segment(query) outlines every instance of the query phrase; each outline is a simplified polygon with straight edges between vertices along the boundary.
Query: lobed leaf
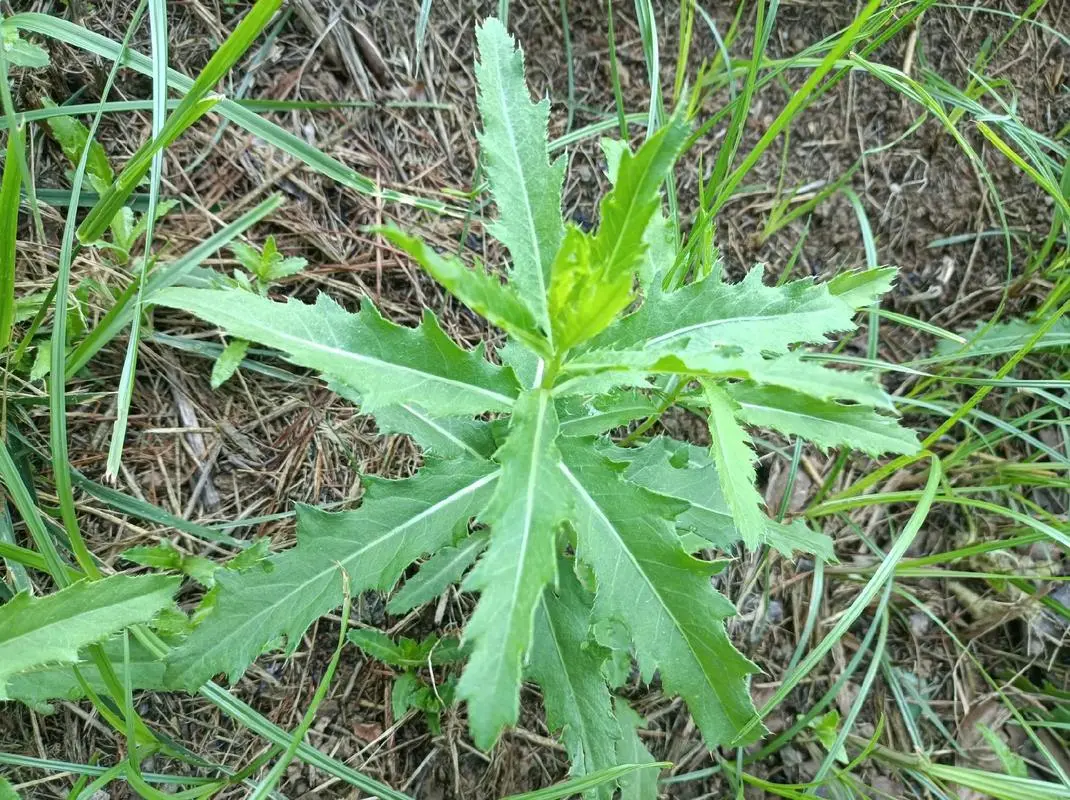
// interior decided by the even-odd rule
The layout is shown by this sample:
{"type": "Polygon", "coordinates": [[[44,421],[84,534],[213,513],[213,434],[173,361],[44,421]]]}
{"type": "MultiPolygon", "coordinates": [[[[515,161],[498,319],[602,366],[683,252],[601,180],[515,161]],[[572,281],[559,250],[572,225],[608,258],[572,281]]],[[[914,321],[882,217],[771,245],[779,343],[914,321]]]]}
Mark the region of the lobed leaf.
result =
{"type": "Polygon", "coordinates": [[[0,607],[0,699],[6,699],[7,683],[17,674],[45,666],[76,663],[81,649],[133,624],[149,622],[162,610],[168,607],[181,582],[181,578],[158,575],[144,576],[114,575],[97,581],[80,581],[49,595],[34,597],[24,591],[0,607]]]}
{"type": "Polygon", "coordinates": [[[406,581],[403,586],[388,603],[387,610],[394,614],[401,614],[437,598],[451,585],[458,582],[464,573],[476,560],[486,547],[489,539],[489,532],[481,531],[467,536],[457,546],[444,547],[422,565],[417,573],[406,581]]]}
{"type": "Polygon", "coordinates": [[[184,643],[170,654],[167,677],[170,686],[194,690],[218,673],[227,673],[234,681],[269,644],[283,636],[293,648],[310,624],[343,602],[341,568],[348,573],[351,593],[372,589],[389,590],[411,562],[446,545],[486,506],[498,476],[497,467],[490,461],[460,458],[448,462],[430,461],[414,477],[395,481],[368,478],[361,507],[353,512],[330,513],[304,506],[298,508],[298,545],[271,558],[272,571],[217,572],[218,595],[215,606],[184,643]]]}
{"type": "Polygon", "coordinates": [[[478,86],[478,102],[483,124],[479,139],[489,184],[500,216],[489,231],[508,248],[512,259],[511,282],[528,305],[543,330],[551,330],[547,304],[550,267],[562,238],[564,228],[561,211],[561,193],[566,163],[564,157],[550,164],[547,135],[549,100],[532,105],[525,81],[523,54],[500,21],[491,17],[482,23],[476,33],[479,57],[475,70],[478,86]]]}
{"type": "Polygon", "coordinates": [[[489,547],[463,585],[466,589],[481,591],[481,598],[465,630],[465,641],[472,644],[470,660],[458,685],[458,696],[469,701],[469,723],[477,746],[489,750],[504,727],[516,723],[519,711],[519,693],[523,663],[532,642],[535,613],[544,588],[556,578],[556,533],[569,514],[557,446],[558,422],[552,398],[546,390],[533,390],[523,393],[515,405],[508,437],[496,456],[501,464],[501,477],[481,521],[492,527],[489,547]]]}
{"type": "Polygon", "coordinates": [[[292,300],[283,304],[240,290],[170,288],[160,293],[153,301],[161,305],[186,310],[224,329],[231,336],[252,340],[284,351],[288,360],[338,379],[359,392],[364,410],[370,413],[389,405],[415,403],[436,416],[469,415],[509,409],[518,390],[512,371],[494,366],[484,356],[483,347],[464,351],[445,334],[432,314],[426,310],[422,324],[416,328],[401,327],[383,318],[368,299],[359,313],[350,313],[323,294],[311,305],[292,300]]]}
{"type": "Polygon", "coordinates": [[[829,292],[827,286],[805,279],[773,287],[762,284],[762,268],[751,269],[742,282],[734,284],[724,283],[712,278],[688,284],[675,292],[665,292],[655,285],[641,307],[615,324],[590,343],[592,348],[644,349],[688,342],[692,348],[737,347],[754,352],[784,353],[794,343],[823,343],[830,334],[854,329],[854,308],[829,292]]]}
{"type": "MultiPolygon", "coordinates": [[[[382,434],[402,433],[411,436],[426,455],[442,458],[464,456],[489,459],[497,449],[494,436],[494,425],[489,422],[462,417],[434,418],[417,405],[405,404],[378,409],[375,416],[377,426],[382,434]]],[[[340,395],[359,403],[359,394],[339,382],[332,382],[328,385],[340,395]]]]}
{"type": "MultiPolygon", "coordinates": [[[[691,557],[682,548],[673,526],[674,519],[687,505],[647,491],[621,479],[618,468],[593,449],[589,441],[567,438],[561,440],[565,473],[573,496],[578,558],[592,567],[598,585],[593,614],[595,620],[617,622],[629,630],[641,668],[648,681],[657,669],[666,690],[682,696],[710,748],[733,740],[755,713],[748,693],[748,676],[759,669],[737,651],[727,636],[723,620],[736,612],[731,603],[711,586],[710,577],[718,567],[691,557]]],[[[750,741],[760,735],[754,729],[750,741]]]]}
{"type": "MultiPolygon", "coordinates": [[[[548,727],[553,731],[560,732],[571,761],[570,776],[584,775],[616,765],[615,741],[619,736],[619,728],[613,716],[610,693],[601,670],[609,651],[589,639],[592,599],[576,577],[570,562],[563,560],[558,569],[558,589],[544,591],[536,617],[534,642],[532,646],[528,674],[542,689],[548,727]]],[[[613,794],[613,784],[603,784],[587,796],[609,800],[613,794]]]]}
{"type": "MultiPolygon", "coordinates": [[[[655,760],[638,736],[637,729],[645,727],[647,723],[623,699],[614,697],[614,710],[619,731],[615,747],[617,763],[626,764],[655,764],[655,760]]],[[[653,769],[642,769],[619,778],[620,795],[618,800],[655,800],[658,796],[658,772],[653,769]]]]}
{"type": "Polygon", "coordinates": [[[548,342],[540,331],[532,312],[510,285],[502,283],[498,277],[478,269],[469,269],[456,257],[442,257],[417,237],[409,236],[393,226],[379,229],[382,235],[409,255],[432,277],[462,303],[492,324],[507,332],[535,352],[548,357],[550,353],[548,342]]]}
{"type": "Polygon", "coordinates": [[[858,309],[867,307],[876,302],[894,286],[894,281],[898,271],[895,267],[881,267],[865,270],[853,270],[838,274],[826,284],[830,292],[852,307],[858,309]]]}
{"type": "Polygon", "coordinates": [[[825,449],[844,445],[874,456],[884,453],[914,454],[920,448],[916,435],[892,417],[882,415],[863,405],[848,405],[817,399],[779,386],[761,386],[745,383],[728,385],[727,392],[738,407],[737,415],[748,424],[775,430],[788,435],[798,436],[825,449]]]}
{"type": "Polygon", "coordinates": [[[736,406],[723,388],[711,382],[703,383],[709,410],[709,426],[711,437],[710,452],[717,471],[723,495],[745,545],[754,549],[762,540],[768,519],[762,509],[764,503],[755,485],[756,479],[754,464],[756,458],[746,431],[736,421],[736,406]]]}

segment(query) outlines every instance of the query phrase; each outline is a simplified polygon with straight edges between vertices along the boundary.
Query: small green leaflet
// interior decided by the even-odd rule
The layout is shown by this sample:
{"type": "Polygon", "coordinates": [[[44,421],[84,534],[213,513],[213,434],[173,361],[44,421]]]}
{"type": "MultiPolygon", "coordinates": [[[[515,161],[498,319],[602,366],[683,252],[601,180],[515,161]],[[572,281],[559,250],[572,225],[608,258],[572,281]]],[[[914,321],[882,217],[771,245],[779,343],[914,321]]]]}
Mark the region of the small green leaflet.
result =
{"type": "MultiPolygon", "coordinates": [[[[73,167],[78,166],[89,137],[89,129],[74,117],[62,115],[47,118],[46,123],[48,131],[60,146],[64,154],[73,167]]],[[[89,150],[85,170],[94,189],[100,193],[114,181],[114,173],[103,146],[96,139],[89,143],[89,150]]],[[[50,98],[42,98],[42,107],[55,109],[56,105],[50,98]]]]}
{"type": "Polygon", "coordinates": [[[393,482],[369,477],[361,507],[353,512],[330,513],[307,507],[298,507],[298,547],[272,557],[272,571],[217,572],[219,592],[214,609],[169,659],[167,678],[170,686],[195,689],[218,673],[227,673],[235,680],[268,644],[283,636],[293,648],[309,625],[342,602],[341,568],[348,572],[351,593],[371,589],[389,590],[407,567],[418,558],[450,542],[487,503],[497,476],[496,464],[472,459],[455,459],[448,462],[430,462],[414,477],[393,482]]]}
{"type": "MultiPolygon", "coordinates": [[[[654,764],[655,760],[643,744],[636,730],[645,726],[645,722],[624,700],[614,697],[614,709],[619,729],[619,737],[616,743],[616,753],[617,763],[654,764]]],[[[619,800],[655,800],[658,796],[658,772],[653,769],[645,769],[626,775],[619,780],[620,792],[619,800]]]]}
{"type": "Polygon", "coordinates": [[[20,800],[20,797],[11,784],[3,775],[0,775],[0,800],[20,800]]]}
{"type": "Polygon", "coordinates": [[[210,384],[214,390],[227,381],[237,370],[244,359],[249,346],[250,342],[244,339],[232,339],[226,346],[214,363],[211,375],[210,384]]]}
{"type": "MultiPolygon", "coordinates": [[[[560,731],[571,760],[571,776],[583,775],[616,765],[614,741],[620,735],[612,711],[610,694],[601,668],[610,652],[588,638],[592,598],[576,578],[570,561],[563,559],[558,568],[558,588],[545,590],[537,614],[528,674],[542,689],[548,726],[554,731],[560,731]]],[[[614,786],[606,784],[598,788],[591,796],[610,800],[614,786]]]]}
{"type": "Polygon", "coordinates": [[[392,614],[402,614],[414,608],[437,598],[451,585],[458,582],[464,573],[475,561],[487,546],[489,535],[485,530],[467,536],[456,546],[443,548],[422,565],[417,573],[406,581],[403,586],[390,601],[387,608],[392,614]]]}
{"type": "Polygon", "coordinates": [[[566,163],[564,156],[550,165],[547,132],[549,113],[548,99],[532,105],[525,81],[523,54],[500,21],[490,17],[476,30],[479,58],[476,68],[479,107],[483,124],[479,139],[487,176],[500,216],[489,231],[509,249],[512,258],[511,281],[517,293],[528,303],[542,330],[550,331],[547,301],[550,268],[563,234],[561,193],[566,163]]]}
{"type": "Polygon", "coordinates": [[[481,268],[469,269],[457,258],[440,256],[420,239],[406,234],[393,226],[378,229],[382,235],[409,255],[439,283],[464,304],[494,325],[502,329],[526,345],[529,349],[546,357],[550,356],[549,344],[539,329],[531,310],[523,302],[511,286],[502,284],[498,277],[484,272],[481,268]]]}
{"type": "Polygon", "coordinates": [[[592,342],[592,347],[631,348],[642,349],[686,341],[693,347],[735,346],[753,352],[784,353],[794,343],[823,343],[831,333],[854,330],[854,308],[829,292],[828,287],[805,278],[772,288],[762,283],[762,269],[756,266],[740,283],[730,284],[709,279],[689,284],[674,292],[664,293],[655,283],[640,309],[612,326],[592,342]]]}
{"type": "Polygon", "coordinates": [[[0,699],[5,699],[7,682],[19,673],[48,665],[77,663],[81,649],[131,625],[149,622],[161,611],[171,605],[173,596],[181,582],[181,578],[158,575],[144,576],[115,575],[96,581],[80,581],[53,594],[36,598],[22,592],[0,607],[0,699]]]}
{"type": "MultiPolygon", "coordinates": [[[[749,675],[759,669],[737,651],[726,635],[723,619],[736,613],[731,603],[712,587],[710,577],[718,568],[692,557],[682,549],[672,521],[687,505],[647,491],[621,480],[619,469],[581,439],[563,438],[560,442],[565,464],[564,468],[573,496],[578,558],[592,567],[598,583],[593,619],[622,623],[630,632],[641,669],[648,680],[659,669],[665,689],[682,696],[710,748],[732,741],[755,713],[748,693],[749,675]]],[[[761,734],[753,730],[750,741],[761,734]]]]}
{"type": "Polygon", "coordinates": [[[436,416],[469,415],[509,409],[518,390],[510,370],[495,367],[485,358],[482,346],[471,351],[463,350],[444,333],[433,315],[426,313],[422,325],[412,330],[385,320],[370,301],[365,302],[360,313],[352,314],[322,294],[313,306],[293,300],[281,304],[242,290],[166,289],[153,299],[157,304],[187,310],[237,336],[283,350],[291,362],[339,378],[360,393],[365,411],[372,412],[384,406],[414,402],[436,416]]]}
{"type": "Polygon", "coordinates": [[[349,632],[348,640],[369,655],[384,663],[400,668],[417,669],[433,665],[441,665],[455,662],[461,658],[460,642],[455,638],[440,638],[432,634],[418,642],[405,636],[396,642],[381,631],[370,629],[356,629],[349,632]]]}
{"type": "Polygon", "coordinates": [[[523,393],[514,407],[508,438],[496,456],[502,466],[497,488],[481,520],[492,528],[489,547],[465,582],[465,589],[481,591],[480,601],[467,626],[464,640],[471,643],[471,657],[458,686],[458,696],[469,701],[469,720],[475,743],[488,750],[504,727],[515,723],[519,712],[519,693],[523,662],[531,645],[535,614],[543,589],[556,578],[556,534],[569,513],[557,444],[558,422],[550,392],[538,389],[523,393]]]}
{"type": "Polygon", "coordinates": [[[866,270],[845,272],[836,276],[826,284],[830,293],[838,297],[853,308],[865,308],[876,302],[893,287],[897,271],[896,267],[882,267],[866,270]]]}
{"type": "Polygon", "coordinates": [[[848,405],[816,399],[784,388],[740,383],[729,385],[726,390],[738,407],[737,415],[748,424],[758,427],[774,429],[788,435],[800,436],[824,449],[844,445],[875,456],[887,452],[910,454],[917,452],[919,444],[913,432],[901,426],[895,418],[882,415],[863,405],[848,405]]]}
{"type": "Polygon", "coordinates": [[[573,436],[596,436],[625,425],[635,420],[642,419],[658,413],[660,403],[656,397],[636,391],[617,391],[588,401],[573,397],[566,397],[558,401],[558,408],[561,419],[560,426],[562,435],[573,436]]]}
{"type": "Polygon", "coordinates": [[[710,451],[720,480],[723,495],[735,521],[736,526],[746,546],[754,549],[762,540],[768,519],[761,509],[764,503],[757,489],[754,462],[756,457],[750,445],[749,437],[735,419],[736,405],[721,386],[707,381],[703,385],[709,409],[709,425],[711,437],[710,451]]]}

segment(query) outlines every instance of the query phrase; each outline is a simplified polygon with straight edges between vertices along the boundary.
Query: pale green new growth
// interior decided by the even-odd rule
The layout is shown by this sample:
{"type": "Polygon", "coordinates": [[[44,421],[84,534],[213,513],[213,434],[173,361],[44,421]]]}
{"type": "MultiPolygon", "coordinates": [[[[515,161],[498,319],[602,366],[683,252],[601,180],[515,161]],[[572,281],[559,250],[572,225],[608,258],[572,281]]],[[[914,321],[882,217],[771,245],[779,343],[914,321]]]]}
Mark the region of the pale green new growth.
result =
{"type": "MultiPolygon", "coordinates": [[[[477,263],[474,268],[393,227],[379,231],[461,302],[509,337],[492,363],[481,347],[467,351],[448,337],[429,310],[418,328],[395,325],[368,302],[351,314],[331,300],[275,302],[247,291],[175,289],[161,293],[158,303],[193,312],[233,336],[275,348],[294,364],[317,371],[336,392],[377,416],[381,432],[409,434],[425,452],[417,475],[399,482],[369,479],[359,510],[335,514],[300,508],[297,547],[269,559],[274,570],[218,571],[218,590],[168,664],[168,682],[192,689],[222,671],[235,678],[263,651],[284,642],[292,649],[310,624],[342,601],[341,565],[353,591],[390,590],[413,564],[427,558],[388,606],[396,614],[434,600],[456,582],[481,596],[463,635],[468,662],[457,685],[476,745],[488,749],[518,717],[521,682],[526,675],[542,687],[549,728],[561,735],[577,776],[653,761],[635,734],[641,719],[610,692],[628,677],[635,658],[646,681],[658,672],[665,692],[682,696],[710,748],[760,736],[748,684],[757,667],[732,646],[724,625],[736,609],[710,582],[725,562],[709,559],[708,550],[767,545],[787,555],[799,549],[833,560],[832,540],[798,520],[780,524],[767,517],[757,488],[749,424],[809,440],[823,448],[847,446],[869,454],[915,452],[918,442],[894,419],[892,403],[872,374],[829,368],[803,349],[853,329],[857,308],[871,306],[892,283],[890,269],[848,273],[825,285],[806,279],[767,287],[758,268],[737,284],[722,282],[710,238],[694,249],[707,261],[687,264],[663,212],[661,188],[691,130],[676,115],[633,153],[625,141],[604,146],[613,188],[601,203],[599,226],[591,233],[563,224],[560,202],[564,160],[551,165],[547,148],[548,103],[531,104],[524,81],[522,56],[500,22],[490,19],[478,32],[482,156],[499,217],[490,229],[510,250],[506,281],[477,263]],[[651,425],[673,405],[708,418],[712,444],[708,449],[646,434],[651,425]],[[612,431],[639,421],[629,437],[612,431]]],[[[591,797],[654,800],[657,772],[644,769],[591,789],[591,797]]],[[[394,685],[397,711],[423,706],[435,723],[443,701],[408,672],[394,685]]],[[[412,668],[424,651],[369,631],[352,635],[361,648],[412,668]]]]}

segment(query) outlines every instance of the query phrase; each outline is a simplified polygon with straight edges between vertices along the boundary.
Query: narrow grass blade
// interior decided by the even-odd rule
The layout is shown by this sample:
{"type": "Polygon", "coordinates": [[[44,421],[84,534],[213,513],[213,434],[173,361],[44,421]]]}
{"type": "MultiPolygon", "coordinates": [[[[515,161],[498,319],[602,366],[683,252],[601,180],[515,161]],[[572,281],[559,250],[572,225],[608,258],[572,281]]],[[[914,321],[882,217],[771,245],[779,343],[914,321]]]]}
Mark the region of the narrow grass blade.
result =
{"type": "MultiPolygon", "coordinates": [[[[131,329],[122,369],[116,402],[116,419],[113,427],[106,467],[106,479],[113,481],[118,473],[127,429],[140,341],[141,313],[145,279],[150,261],[162,174],[164,151],[162,147],[153,152],[150,164],[149,204],[146,219],[146,228],[131,329]]],[[[151,0],[149,4],[150,31],[153,61],[153,95],[152,140],[162,141],[167,113],[167,90],[166,75],[168,60],[168,32],[166,3],[162,0],[151,0]]],[[[107,193],[90,214],[107,202],[107,193]]],[[[110,226],[115,213],[107,217],[106,224],[110,226]]],[[[184,112],[181,104],[175,115],[184,112]]],[[[90,154],[92,141],[86,144],[90,154]]],[[[125,196],[120,199],[120,205],[126,201],[125,196]]]]}
{"type": "MultiPolygon", "coordinates": [[[[79,227],[78,236],[82,242],[95,241],[102,235],[113,218],[149,170],[154,158],[220,101],[221,97],[208,95],[211,90],[246,51],[281,5],[282,0],[259,0],[215,53],[190,87],[178,107],[148,142],[135,153],[112,186],[105,194],[79,227]]],[[[166,93],[166,64],[159,65],[152,61],[153,91],[166,93]]],[[[154,49],[159,45],[154,36],[154,49]]]]}
{"type": "Polygon", "coordinates": [[[648,769],[666,769],[673,765],[669,762],[653,762],[655,763],[625,764],[602,770],[536,791],[508,796],[503,800],[560,800],[582,794],[604,784],[614,781],[638,771],[648,769]]]}
{"type": "Polygon", "coordinates": [[[15,308],[14,291],[17,233],[20,202],[20,192],[23,176],[18,151],[18,143],[23,140],[24,133],[21,128],[13,131],[9,135],[0,193],[0,352],[5,351],[11,339],[15,308]]]}

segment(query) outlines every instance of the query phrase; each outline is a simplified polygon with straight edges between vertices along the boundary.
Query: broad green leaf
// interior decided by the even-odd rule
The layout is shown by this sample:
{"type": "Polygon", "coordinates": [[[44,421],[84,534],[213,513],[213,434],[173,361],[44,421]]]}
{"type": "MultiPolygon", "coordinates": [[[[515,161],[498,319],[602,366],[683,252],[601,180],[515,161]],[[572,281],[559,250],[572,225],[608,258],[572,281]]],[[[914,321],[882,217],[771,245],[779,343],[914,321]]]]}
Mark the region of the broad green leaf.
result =
{"type": "Polygon", "coordinates": [[[547,303],[550,268],[563,235],[561,193],[566,162],[563,156],[550,165],[547,135],[549,99],[532,105],[524,76],[524,56],[500,21],[490,17],[477,30],[479,58],[476,68],[478,100],[483,126],[479,139],[488,180],[500,217],[489,229],[492,234],[507,246],[512,257],[511,284],[529,305],[542,330],[550,331],[547,303]]]}
{"type": "Polygon", "coordinates": [[[736,420],[737,406],[723,388],[713,383],[703,383],[709,408],[709,424],[711,439],[710,451],[721,485],[723,495],[735,521],[736,527],[747,547],[754,548],[762,541],[768,518],[761,509],[765,504],[755,485],[756,479],[754,464],[756,456],[751,447],[749,436],[736,420]]]}
{"type": "Polygon", "coordinates": [[[880,300],[893,286],[898,270],[894,267],[882,267],[859,271],[850,271],[839,274],[827,283],[830,292],[853,308],[858,309],[867,307],[880,300]]]}
{"type": "MultiPolygon", "coordinates": [[[[434,418],[417,405],[405,404],[378,409],[375,416],[378,429],[385,434],[406,434],[413,438],[425,454],[441,458],[450,458],[458,456],[473,456],[479,458],[490,458],[496,449],[492,423],[463,417],[434,418]]],[[[359,403],[359,394],[338,382],[332,382],[328,385],[342,396],[359,403]]]]}
{"type": "MultiPolygon", "coordinates": [[[[646,726],[645,721],[622,698],[614,697],[614,707],[619,733],[616,743],[616,757],[618,763],[652,764],[656,761],[643,744],[636,730],[646,726]]],[[[619,781],[620,791],[619,800],[658,800],[658,772],[653,769],[644,769],[622,777],[619,781]]]]}
{"type": "Polygon", "coordinates": [[[4,698],[8,679],[18,673],[48,665],[75,664],[81,649],[131,625],[150,621],[162,610],[170,605],[182,579],[158,575],[142,576],[114,575],[97,581],[80,581],[51,595],[33,597],[27,593],[20,593],[0,608],[0,699],[4,698]]]}
{"type": "Polygon", "coordinates": [[[476,560],[486,547],[489,537],[488,532],[482,531],[468,536],[455,546],[442,548],[420,567],[419,571],[412,577],[406,580],[403,586],[390,601],[387,607],[392,614],[402,614],[416,607],[437,599],[450,585],[459,581],[464,573],[476,560]]]}
{"type": "MultiPolygon", "coordinates": [[[[59,145],[72,167],[76,167],[80,161],[89,136],[89,129],[74,117],[65,115],[47,118],[46,124],[50,133],[59,145]]],[[[89,151],[86,164],[86,174],[98,182],[108,185],[114,180],[114,173],[105,150],[98,140],[93,140],[89,145],[89,151]]],[[[55,108],[56,104],[48,98],[42,98],[42,105],[47,108],[55,108]]]]}
{"type": "Polygon", "coordinates": [[[462,416],[509,409],[518,390],[510,370],[498,368],[485,359],[482,346],[470,351],[462,349],[447,336],[429,310],[418,328],[401,327],[383,318],[371,302],[366,300],[359,313],[350,313],[322,294],[313,306],[294,300],[282,304],[241,290],[171,289],[161,292],[154,301],[161,305],[184,309],[224,329],[230,335],[254,341],[282,350],[290,361],[337,378],[360,393],[363,410],[370,412],[394,404],[415,403],[436,416],[462,416]]]}
{"type": "Polygon", "coordinates": [[[629,464],[623,475],[625,479],[653,492],[687,502],[690,506],[675,519],[679,529],[698,534],[710,544],[721,549],[728,549],[740,540],[731,512],[722,492],[716,469],[708,453],[702,448],[659,436],[641,447],[629,448],[611,447],[604,451],[611,460],[629,464]]]}
{"type": "Polygon", "coordinates": [[[126,549],[122,554],[122,558],[133,563],[154,568],[158,570],[170,570],[187,575],[205,587],[211,588],[214,584],[214,575],[218,570],[224,568],[221,564],[201,556],[182,554],[169,540],[163,540],[159,545],[126,549]]]}
{"type": "Polygon", "coordinates": [[[465,582],[465,589],[481,591],[480,601],[466,628],[465,641],[472,644],[471,656],[458,687],[458,696],[468,701],[469,723],[477,746],[489,750],[504,727],[516,723],[523,662],[532,643],[535,612],[544,588],[556,578],[556,534],[568,515],[567,494],[559,467],[561,462],[557,446],[558,422],[551,395],[543,389],[523,393],[515,405],[508,437],[496,456],[501,464],[501,476],[490,504],[480,519],[492,528],[489,547],[465,582]]]}
{"type": "MultiPolygon", "coordinates": [[[[83,699],[85,694],[82,684],[76,679],[72,665],[45,666],[15,675],[9,679],[6,692],[9,699],[21,702],[35,708],[45,709],[50,701],[59,700],[75,701],[83,699]]],[[[129,675],[133,688],[140,690],[161,690],[165,689],[164,678],[165,664],[148,651],[131,637],[130,646],[129,675]]],[[[100,693],[107,693],[108,689],[96,665],[90,661],[80,661],[76,664],[82,676],[94,690],[100,693]]],[[[105,657],[120,671],[124,666],[123,642],[113,638],[103,645],[105,657]]]]}
{"type": "Polygon", "coordinates": [[[674,292],[665,292],[655,285],[639,310],[625,317],[594,340],[591,347],[602,347],[642,349],[687,342],[694,348],[732,346],[755,352],[784,353],[794,343],[824,343],[828,334],[853,330],[855,310],[830,293],[827,286],[805,279],[774,287],[763,285],[761,267],[755,267],[740,283],[729,284],[711,278],[690,284],[674,292]]]}
{"type": "Polygon", "coordinates": [[[727,392],[738,406],[737,415],[749,425],[777,430],[784,434],[798,436],[826,449],[832,447],[847,446],[874,456],[888,452],[911,454],[917,452],[919,446],[915,433],[899,425],[894,417],[882,415],[863,405],[848,405],[816,399],[794,391],[774,386],[761,386],[745,383],[727,385],[727,392]]]}
{"type": "Polygon", "coordinates": [[[440,638],[432,634],[419,641],[404,637],[397,641],[380,631],[372,629],[355,629],[348,632],[348,641],[369,655],[386,664],[400,668],[417,669],[431,665],[441,665],[455,662],[461,657],[460,644],[456,638],[440,638]]]}
{"type": "MultiPolygon", "coordinates": [[[[601,669],[610,652],[589,638],[592,599],[574,575],[570,561],[563,559],[558,568],[559,579],[556,593],[551,587],[545,591],[536,615],[535,632],[527,674],[542,688],[548,728],[562,735],[571,763],[570,776],[583,775],[616,765],[614,741],[620,733],[612,712],[610,693],[601,669]]],[[[613,794],[613,785],[604,784],[587,796],[610,799],[613,794]]]]}
{"type": "Polygon", "coordinates": [[[594,337],[608,326],[632,302],[634,278],[646,248],[643,235],[661,201],[660,186],[672,167],[688,130],[676,119],[647,140],[637,153],[622,152],[617,168],[615,185],[604,197],[600,206],[600,223],[596,234],[591,238],[575,227],[569,227],[561,248],[551,266],[550,295],[550,315],[556,349],[561,352],[594,337]]]}
{"type": "Polygon", "coordinates": [[[598,585],[593,614],[594,620],[620,622],[630,631],[638,661],[646,680],[659,670],[665,690],[682,696],[710,748],[732,740],[755,713],[748,692],[749,675],[759,669],[737,651],[729,640],[722,620],[736,612],[731,603],[711,586],[710,577],[718,568],[690,556],[682,548],[674,527],[674,518],[687,505],[649,492],[622,479],[617,468],[582,439],[562,438],[566,474],[573,498],[578,558],[592,567],[598,585]]]}
{"type": "Polygon", "coordinates": [[[216,389],[228,380],[239,368],[246,355],[250,342],[244,339],[231,339],[218,357],[213,365],[210,381],[211,388],[216,389]]]}
{"type": "Polygon", "coordinates": [[[351,593],[372,589],[388,591],[413,561],[449,543],[487,503],[498,475],[494,463],[472,459],[453,459],[448,462],[431,461],[414,477],[394,482],[368,477],[361,507],[353,512],[330,513],[303,506],[298,508],[298,546],[271,558],[272,571],[218,572],[218,597],[214,608],[184,644],[171,653],[167,675],[169,685],[193,690],[218,673],[227,673],[235,680],[270,642],[284,636],[292,649],[310,624],[342,603],[342,583],[339,566],[348,573],[351,593]]]}
{"type": "Polygon", "coordinates": [[[382,235],[410,256],[439,283],[466,306],[511,335],[535,352],[546,356],[550,355],[549,345],[540,331],[532,312],[511,286],[502,283],[498,277],[484,272],[481,268],[469,269],[456,257],[442,257],[417,237],[409,236],[393,226],[379,229],[382,235]]]}

